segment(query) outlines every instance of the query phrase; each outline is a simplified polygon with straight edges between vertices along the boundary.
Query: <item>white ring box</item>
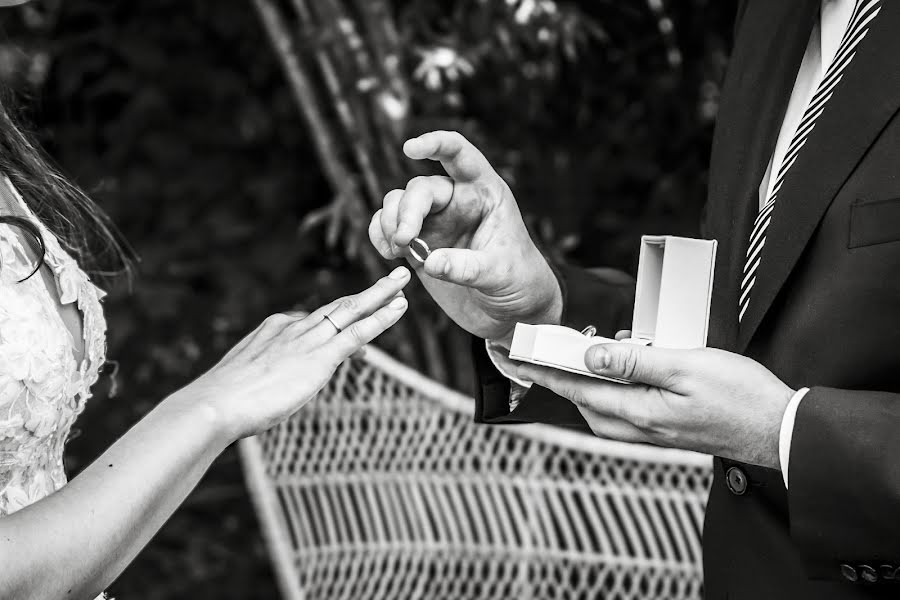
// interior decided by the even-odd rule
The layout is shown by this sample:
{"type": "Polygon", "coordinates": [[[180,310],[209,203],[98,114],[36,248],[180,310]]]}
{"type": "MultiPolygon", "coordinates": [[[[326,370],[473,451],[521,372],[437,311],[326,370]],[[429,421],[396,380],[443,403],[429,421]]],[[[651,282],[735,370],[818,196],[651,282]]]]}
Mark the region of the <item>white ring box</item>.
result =
{"type": "Polygon", "coordinates": [[[510,359],[554,368],[570,372],[622,383],[630,383],[625,380],[601,376],[590,372],[584,361],[585,353],[591,346],[602,343],[627,343],[666,348],[685,349],[706,347],[717,241],[670,236],[642,236],[632,324],[632,338],[618,341],[608,338],[584,335],[578,330],[556,325],[533,325],[520,323],[516,325],[509,353],[510,359]]]}

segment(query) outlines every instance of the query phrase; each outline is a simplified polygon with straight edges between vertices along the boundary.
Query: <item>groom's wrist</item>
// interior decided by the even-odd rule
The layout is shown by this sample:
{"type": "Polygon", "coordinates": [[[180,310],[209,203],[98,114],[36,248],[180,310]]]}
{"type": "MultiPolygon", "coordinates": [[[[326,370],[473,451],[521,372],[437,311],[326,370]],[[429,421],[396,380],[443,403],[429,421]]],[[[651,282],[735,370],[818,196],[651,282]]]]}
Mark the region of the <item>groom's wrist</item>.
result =
{"type": "Polygon", "coordinates": [[[538,293],[528,312],[520,310],[515,314],[509,316],[510,321],[505,321],[501,314],[493,316],[505,324],[505,328],[489,336],[483,336],[486,340],[496,346],[501,346],[507,349],[510,347],[515,330],[516,324],[520,322],[535,325],[548,324],[557,325],[561,324],[564,308],[563,294],[561,284],[556,275],[547,262],[542,258],[545,274],[543,279],[537,278],[528,288],[538,293]]]}
{"type": "Polygon", "coordinates": [[[564,303],[561,283],[554,271],[544,258],[543,266],[544,276],[535,286],[540,295],[537,310],[524,321],[530,324],[548,324],[557,325],[561,324],[564,310],[564,303]]]}
{"type": "Polygon", "coordinates": [[[564,298],[562,284],[557,272],[553,269],[545,257],[544,259],[544,270],[545,274],[543,287],[546,291],[546,301],[543,309],[533,324],[544,324],[561,325],[564,311],[564,298]]]}

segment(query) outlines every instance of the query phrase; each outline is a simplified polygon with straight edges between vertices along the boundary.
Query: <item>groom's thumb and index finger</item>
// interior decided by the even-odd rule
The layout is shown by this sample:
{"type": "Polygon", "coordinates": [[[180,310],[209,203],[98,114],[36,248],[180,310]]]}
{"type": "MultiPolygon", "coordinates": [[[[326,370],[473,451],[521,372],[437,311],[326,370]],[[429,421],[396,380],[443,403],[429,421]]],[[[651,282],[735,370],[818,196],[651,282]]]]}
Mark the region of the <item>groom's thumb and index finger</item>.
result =
{"type": "MultiPolygon", "coordinates": [[[[495,171],[485,156],[460,133],[453,131],[432,131],[408,140],[404,145],[403,150],[407,157],[416,160],[430,160],[440,162],[452,181],[458,183],[471,183],[487,177],[496,177],[495,171]]],[[[501,274],[495,258],[483,250],[460,248],[442,248],[434,250],[423,265],[425,273],[434,278],[463,286],[484,289],[502,285],[501,274]]]]}
{"type": "Polygon", "coordinates": [[[452,248],[443,248],[434,251],[425,262],[423,266],[425,273],[433,278],[462,286],[487,291],[504,286],[503,271],[499,265],[497,257],[484,250],[479,250],[452,248]]]}

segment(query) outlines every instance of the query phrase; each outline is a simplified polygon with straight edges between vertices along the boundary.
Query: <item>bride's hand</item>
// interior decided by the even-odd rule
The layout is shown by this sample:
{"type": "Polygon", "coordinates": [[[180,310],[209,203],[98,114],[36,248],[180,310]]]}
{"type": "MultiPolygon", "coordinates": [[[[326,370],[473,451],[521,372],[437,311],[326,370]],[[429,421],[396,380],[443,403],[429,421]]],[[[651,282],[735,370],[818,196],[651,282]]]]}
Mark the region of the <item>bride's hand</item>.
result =
{"type": "Polygon", "coordinates": [[[408,304],[401,291],[409,281],[410,275],[406,268],[400,267],[367,289],[355,295],[339,299],[305,316],[291,313],[272,315],[240,342],[214,368],[175,395],[193,402],[200,401],[211,406],[218,429],[231,441],[265,431],[298,411],[319,392],[342,362],[397,322],[406,311],[408,304]]]}

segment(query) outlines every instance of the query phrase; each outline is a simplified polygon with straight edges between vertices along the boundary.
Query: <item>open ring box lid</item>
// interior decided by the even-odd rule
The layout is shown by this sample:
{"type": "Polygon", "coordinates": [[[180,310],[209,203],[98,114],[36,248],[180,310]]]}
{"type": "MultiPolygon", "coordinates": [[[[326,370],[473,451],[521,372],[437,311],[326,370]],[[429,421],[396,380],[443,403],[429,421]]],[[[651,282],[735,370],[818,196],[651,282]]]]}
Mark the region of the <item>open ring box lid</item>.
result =
{"type": "Polygon", "coordinates": [[[625,380],[604,377],[590,372],[584,361],[585,353],[591,346],[602,343],[627,343],[667,348],[686,349],[706,347],[717,241],[671,236],[642,236],[632,324],[632,338],[618,341],[608,338],[584,335],[578,330],[556,325],[534,325],[517,323],[508,358],[622,383],[630,383],[625,380]]]}

